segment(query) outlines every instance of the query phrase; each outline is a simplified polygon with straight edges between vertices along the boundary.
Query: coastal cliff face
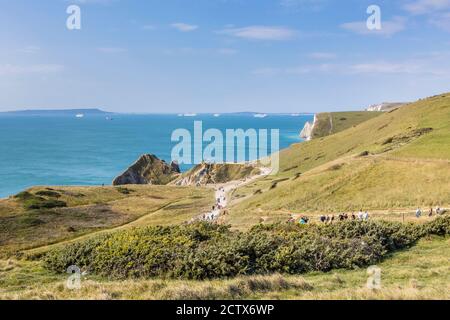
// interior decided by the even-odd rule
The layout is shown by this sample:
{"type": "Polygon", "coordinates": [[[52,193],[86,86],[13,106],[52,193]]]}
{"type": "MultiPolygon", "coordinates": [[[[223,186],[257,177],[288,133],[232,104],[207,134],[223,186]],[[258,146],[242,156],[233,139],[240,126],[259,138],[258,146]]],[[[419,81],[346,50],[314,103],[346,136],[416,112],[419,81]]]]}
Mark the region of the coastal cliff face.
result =
{"type": "Polygon", "coordinates": [[[114,179],[113,186],[133,184],[142,184],[163,185],[167,184],[178,177],[180,174],[180,170],[179,165],[173,162],[169,164],[154,155],[146,154],[141,156],[138,160],[123,173],[114,179]]]}
{"type": "Polygon", "coordinates": [[[314,119],[314,123],[306,122],[304,127],[300,133],[300,137],[305,140],[308,141],[309,141],[312,139],[314,127],[317,120],[317,116],[315,114],[314,119]]]}
{"type": "Polygon", "coordinates": [[[196,166],[172,182],[171,184],[182,186],[203,186],[211,184],[226,183],[226,182],[244,179],[260,173],[259,169],[252,165],[236,164],[223,164],[201,163],[196,166]]]}

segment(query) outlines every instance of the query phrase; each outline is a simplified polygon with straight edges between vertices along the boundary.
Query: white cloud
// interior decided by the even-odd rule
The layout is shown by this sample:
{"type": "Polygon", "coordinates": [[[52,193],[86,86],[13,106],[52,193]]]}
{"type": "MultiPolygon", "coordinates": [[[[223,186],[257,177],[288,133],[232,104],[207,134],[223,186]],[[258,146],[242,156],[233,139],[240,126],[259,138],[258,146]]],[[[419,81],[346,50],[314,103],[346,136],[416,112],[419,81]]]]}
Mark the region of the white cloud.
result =
{"type": "Polygon", "coordinates": [[[170,25],[179,31],[184,32],[189,32],[197,30],[199,28],[197,25],[193,25],[184,23],[174,23],[170,25]]]}
{"type": "Polygon", "coordinates": [[[283,75],[297,75],[320,74],[328,74],[348,76],[363,75],[384,75],[425,76],[431,76],[440,78],[444,77],[446,78],[450,77],[450,52],[433,52],[400,61],[398,60],[387,61],[379,60],[366,61],[357,63],[326,63],[305,65],[289,67],[268,67],[256,69],[252,73],[256,75],[270,76],[283,75]]]}
{"type": "Polygon", "coordinates": [[[249,27],[237,28],[227,28],[220,31],[217,33],[236,37],[241,38],[253,40],[269,40],[278,41],[289,40],[295,37],[297,32],[294,30],[286,27],[274,26],[247,26],[249,27]]]}
{"type": "Polygon", "coordinates": [[[393,35],[406,29],[406,19],[402,17],[396,17],[389,21],[382,21],[381,30],[368,30],[366,22],[352,22],[341,24],[341,28],[351,32],[363,35],[379,35],[388,37],[393,35]]]}
{"type": "Polygon", "coordinates": [[[0,75],[4,76],[5,75],[17,75],[40,74],[47,74],[58,73],[64,70],[64,66],[56,64],[41,64],[24,66],[18,65],[4,64],[6,65],[0,65],[0,75]]]}
{"type": "Polygon", "coordinates": [[[404,5],[404,9],[410,13],[416,15],[428,14],[430,13],[437,12],[450,9],[450,0],[416,0],[408,3],[404,5]]]}

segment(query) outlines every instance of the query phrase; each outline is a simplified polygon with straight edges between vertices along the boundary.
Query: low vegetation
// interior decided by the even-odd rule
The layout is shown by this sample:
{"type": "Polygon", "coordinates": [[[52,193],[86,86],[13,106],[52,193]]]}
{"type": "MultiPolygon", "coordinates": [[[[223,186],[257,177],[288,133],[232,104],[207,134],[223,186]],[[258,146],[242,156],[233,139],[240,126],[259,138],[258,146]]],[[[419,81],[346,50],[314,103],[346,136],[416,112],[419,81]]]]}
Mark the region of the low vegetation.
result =
{"type": "Polygon", "coordinates": [[[432,236],[423,238],[415,246],[388,256],[378,266],[381,270],[381,288],[377,290],[368,289],[366,285],[368,276],[366,268],[357,268],[353,270],[335,270],[327,273],[315,272],[302,275],[265,275],[241,276],[231,279],[207,280],[200,281],[190,280],[155,279],[133,279],[117,280],[93,276],[88,273],[81,278],[81,289],[70,290],[66,285],[68,275],[54,273],[45,268],[41,261],[10,260],[0,260],[0,299],[99,299],[103,300],[120,299],[168,299],[172,300],[259,299],[374,299],[450,299],[450,292],[447,287],[450,282],[450,267],[448,263],[450,252],[450,238],[432,236]]]}
{"type": "Polygon", "coordinates": [[[10,255],[22,250],[39,247],[68,240],[106,230],[113,230],[120,227],[124,228],[151,225],[171,225],[186,222],[203,211],[208,210],[214,202],[213,191],[205,188],[199,188],[164,186],[129,186],[125,187],[36,187],[20,193],[8,199],[0,200],[0,255],[10,255]]]}
{"type": "Polygon", "coordinates": [[[316,271],[326,272],[335,269],[351,269],[376,263],[391,252],[411,246],[422,237],[434,235],[443,236],[450,234],[450,216],[445,216],[423,225],[386,222],[367,222],[351,221],[328,225],[283,225],[257,226],[245,232],[230,231],[229,227],[202,223],[183,226],[161,227],[148,227],[114,233],[69,245],[49,252],[43,258],[47,267],[55,272],[65,272],[69,266],[76,265],[93,274],[119,279],[130,278],[149,278],[154,277],[198,280],[235,277],[240,275],[269,274],[275,273],[298,274],[316,271]]]}

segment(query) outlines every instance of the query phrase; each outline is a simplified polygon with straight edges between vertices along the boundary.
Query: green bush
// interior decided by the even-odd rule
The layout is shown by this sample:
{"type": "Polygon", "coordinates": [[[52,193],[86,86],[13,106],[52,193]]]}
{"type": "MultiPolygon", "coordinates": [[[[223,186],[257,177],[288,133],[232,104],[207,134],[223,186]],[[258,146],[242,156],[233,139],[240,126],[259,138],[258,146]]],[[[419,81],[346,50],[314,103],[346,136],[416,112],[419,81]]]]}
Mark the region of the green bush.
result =
{"type": "Polygon", "coordinates": [[[41,190],[35,193],[37,194],[35,195],[40,196],[51,197],[56,198],[60,198],[61,196],[61,194],[55,191],[49,190],[41,190]]]}
{"type": "Polygon", "coordinates": [[[30,210],[49,209],[65,207],[67,206],[66,202],[54,199],[47,199],[39,195],[44,195],[53,197],[57,197],[61,196],[57,193],[52,191],[39,191],[36,195],[31,193],[27,191],[24,191],[14,196],[15,199],[22,203],[25,209],[30,210]],[[55,196],[56,193],[59,196],[55,196]]]}
{"type": "Polygon", "coordinates": [[[422,237],[429,235],[446,235],[450,233],[450,217],[446,216],[423,225],[405,224],[390,222],[369,222],[349,221],[328,225],[292,225],[282,224],[257,226],[246,232],[231,231],[229,227],[202,223],[190,225],[163,227],[146,227],[108,234],[89,240],[72,244],[49,252],[43,258],[47,267],[58,272],[64,272],[70,265],[77,265],[95,274],[115,278],[145,278],[154,277],[188,279],[202,279],[227,278],[240,275],[280,273],[297,274],[314,271],[329,271],[333,269],[362,267],[379,262],[387,253],[410,246],[422,237]]]}

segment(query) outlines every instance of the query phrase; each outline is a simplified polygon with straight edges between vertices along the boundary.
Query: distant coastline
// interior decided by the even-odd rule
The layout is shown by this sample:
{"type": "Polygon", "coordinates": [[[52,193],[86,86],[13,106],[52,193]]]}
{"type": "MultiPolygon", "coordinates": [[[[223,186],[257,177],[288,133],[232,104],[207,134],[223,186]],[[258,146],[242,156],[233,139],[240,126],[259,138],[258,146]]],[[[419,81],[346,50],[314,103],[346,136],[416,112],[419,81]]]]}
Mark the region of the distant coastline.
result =
{"type": "Polygon", "coordinates": [[[42,109],[30,110],[32,109],[12,111],[0,112],[0,114],[5,115],[22,115],[26,116],[41,115],[74,115],[78,114],[93,115],[103,115],[114,114],[100,109],[94,108],[92,109],[53,109],[55,110],[47,109],[42,109]]]}
{"type": "MultiPolygon", "coordinates": [[[[214,113],[169,113],[149,112],[151,113],[139,112],[111,112],[96,108],[83,108],[81,109],[34,109],[36,110],[30,109],[7,111],[0,111],[0,115],[26,115],[30,116],[37,115],[74,115],[78,114],[91,115],[109,115],[113,114],[134,115],[188,115],[192,117],[208,115],[218,115],[220,114],[214,113]]],[[[311,116],[315,113],[295,113],[295,114],[284,112],[279,113],[263,113],[264,115],[271,116],[290,116],[294,117],[305,116],[311,116]]],[[[263,114],[259,112],[232,112],[228,113],[221,113],[220,115],[229,116],[252,116],[252,117],[263,114]]]]}

